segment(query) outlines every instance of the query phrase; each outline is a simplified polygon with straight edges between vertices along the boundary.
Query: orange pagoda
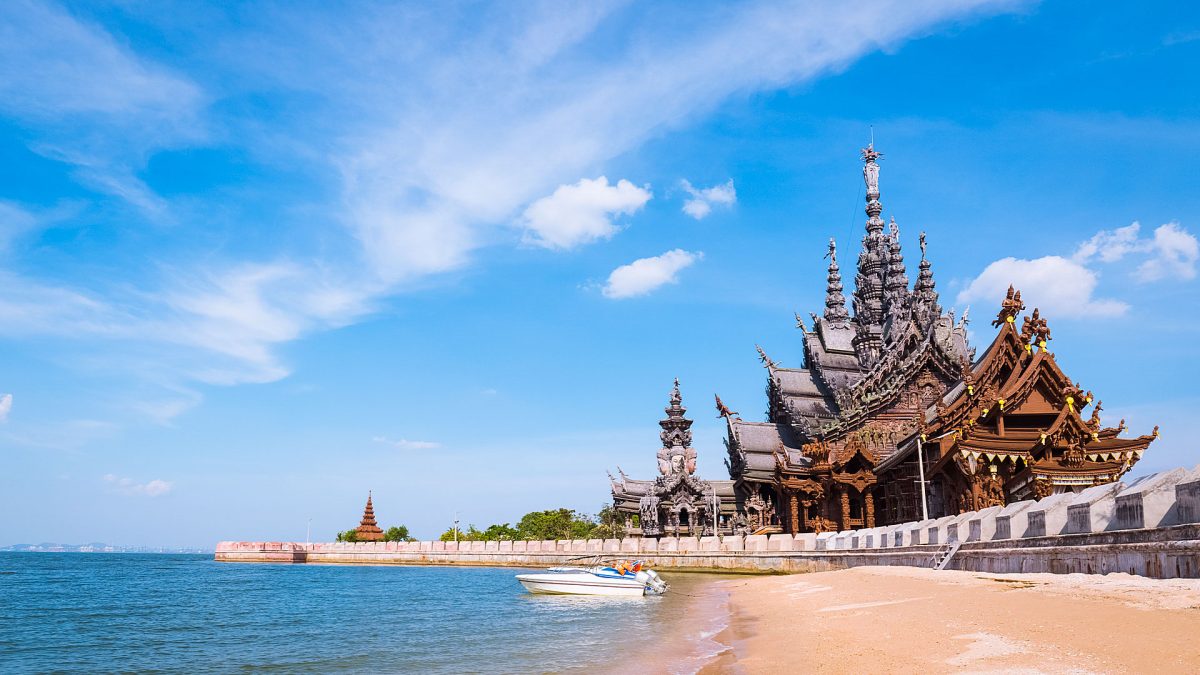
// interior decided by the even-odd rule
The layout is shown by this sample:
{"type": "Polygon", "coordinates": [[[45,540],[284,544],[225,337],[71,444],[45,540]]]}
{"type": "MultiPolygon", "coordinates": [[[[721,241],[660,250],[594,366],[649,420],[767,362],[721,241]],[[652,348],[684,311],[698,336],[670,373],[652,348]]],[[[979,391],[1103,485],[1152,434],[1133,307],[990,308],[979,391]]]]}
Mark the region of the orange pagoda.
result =
{"type": "Polygon", "coordinates": [[[378,526],[374,514],[371,494],[370,491],[368,497],[360,525],[355,529],[357,541],[382,541],[384,538],[384,533],[378,526]]]}

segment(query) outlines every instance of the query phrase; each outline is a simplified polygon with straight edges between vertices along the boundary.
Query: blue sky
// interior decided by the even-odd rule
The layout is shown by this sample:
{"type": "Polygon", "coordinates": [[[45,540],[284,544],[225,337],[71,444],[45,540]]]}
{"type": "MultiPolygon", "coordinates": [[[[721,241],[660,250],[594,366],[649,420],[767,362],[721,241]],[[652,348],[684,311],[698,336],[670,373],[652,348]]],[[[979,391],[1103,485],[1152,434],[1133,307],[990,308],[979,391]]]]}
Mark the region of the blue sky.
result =
{"type": "Polygon", "coordinates": [[[1000,290],[1014,281],[1050,321],[1059,363],[1136,432],[1163,431],[1138,472],[1195,464],[1200,290],[1196,282],[1200,13],[1186,3],[911,2],[734,4],[513,3],[416,6],[374,4],[6,3],[0,6],[0,518],[0,543],[48,541],[208,546],[220,539],[303,539],[310,518],[314,540],[354,525],[370,488],[381,520],[432,537],[459,514],[465,524],[513,521],[528,510],[567,506],[593,512],[608,499],[607,468],[650,477],[671,378],[678,376],[695,424],[701,474],[724,476],[723,427],[711,406],[714,391],[749,420],[762,416],[765,382],[754,344],[785,365],[800,365],[801,348],[793,317],[822,307],[826,240],[836,238],[851,268],[864,221],[859,153],[874,127],[885,215],[897,219],[914,279],[918,233],[925,230],[943,305],[971,309],[976,344],[984,347],[1000,290]]]}

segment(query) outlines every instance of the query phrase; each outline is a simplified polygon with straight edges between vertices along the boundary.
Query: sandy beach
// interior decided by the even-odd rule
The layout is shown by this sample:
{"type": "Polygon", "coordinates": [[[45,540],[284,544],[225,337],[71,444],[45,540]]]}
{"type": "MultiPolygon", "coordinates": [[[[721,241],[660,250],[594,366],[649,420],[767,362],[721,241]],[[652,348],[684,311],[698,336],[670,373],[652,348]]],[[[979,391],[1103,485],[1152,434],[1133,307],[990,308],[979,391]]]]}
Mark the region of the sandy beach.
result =
{"type": "Polygon", "coordinates": [[[1120,574],[1109,575],[995,574],[896,567],[865,567],[822,573],[730,579],[715,582],[714,593],[727,595],[728,627],[714,638],[727,649],[703,668],[700,673],[1020,672],[1027,673],[1197,672],[1200,668],[1200,580],[1156,580],[1120,574]]]}

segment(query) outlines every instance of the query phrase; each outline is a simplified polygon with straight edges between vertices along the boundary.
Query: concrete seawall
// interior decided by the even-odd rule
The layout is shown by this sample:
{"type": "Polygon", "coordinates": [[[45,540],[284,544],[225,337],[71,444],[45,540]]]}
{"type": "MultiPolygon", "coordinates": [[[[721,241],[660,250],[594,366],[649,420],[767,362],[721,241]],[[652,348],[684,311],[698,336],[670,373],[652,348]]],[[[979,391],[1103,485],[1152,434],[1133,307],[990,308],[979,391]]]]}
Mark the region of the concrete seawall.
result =
{"type": "MultiPolygon", "coordinates": [[[[721,570],[754,573],[782,573],[819,571],[866,565],[928,566],[942,546],[927,545],[839,550],[816,550],[813,535],[774,535],[757,540],[753,537],[645,539],[538,542],[494,542],[517,545],[476,550],[470,545],[455,546],[452,542],[310,544],[275,542],[221,542],[216,549],[216,561],[245,562],[546,567],[563,564],[580,555],[605,554],[605,548],[624,549],[607,551],[608,556],[641,558],[657,569],[721,570]],[[744,550],[748,543],[754,550],[744,550]]],[[[964,543],[949,565],[953,569],[1001,573],[1010,572],[1095,573],[1123,572],[1157,578],[1200,578],[1200,524],[1115,533],[1075,534],[1016,540],[964,543]]]]}
{"type": "Polygon", "coordinates": [[[1100,485],[1077,494],[1058,495],[1036,502],[1022,502],[939,519],[845,532],[814,534],[609,539],[541,541],[316,543],[256,542],[220,542],[216,549],[216,561],[243,562],[549,567],[588,555],[643,559],[658,569],[722,570],[755,573],[820,571],[867,565],[930,566],[934,557],[945,550],[948,542],[961,542],[948,567],[952,569],[987,572],[1113,573],[1122,572],[1156,578],[1200,578],[1200,469],[1151,475],[1128,484],[1100,485]]]}

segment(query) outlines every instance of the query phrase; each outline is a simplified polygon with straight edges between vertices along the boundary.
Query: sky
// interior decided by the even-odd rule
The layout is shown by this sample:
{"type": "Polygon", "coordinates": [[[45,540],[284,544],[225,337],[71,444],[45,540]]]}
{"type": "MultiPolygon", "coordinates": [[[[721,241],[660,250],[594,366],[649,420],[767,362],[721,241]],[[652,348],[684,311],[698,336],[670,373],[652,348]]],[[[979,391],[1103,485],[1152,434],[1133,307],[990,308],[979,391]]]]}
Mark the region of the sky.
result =
{"type": "Polygon", "coordinates": [[[14,2],[0,7],[0,544],[47,542],[209,547],[221,540],[322,540],[356,525],[369,489],[382,526],[406,524],[416,536],[435,537],[456,518],[482,527],[557,506],[595,512],[610,499],[606,471],[653,477],[661,412],[677,376],[694,424],[701,476],[725,478],[724,426],[712,406],[714,392],[746,419],[764,419],[766,380],[754,345],[785,366],[801,366],[802,344],[793,316],[822,310],[828,238],[838,239],[844,272],[852,268],[865,222],[860,149],[875,138],[885,219],[895,217],[914,279],[918,234],[925,232],[942,305],[970,313],[973,345],[986,348],[995,311],[1010,282],[1048,319],[1059,365],[1104,402],[1105,422],[1162,434],[1134,471],[1141,473],[1200,463],[1197,244],[1200,12],[1188,3],[978,2],[745,3],[310,3],[14,2]]]}

